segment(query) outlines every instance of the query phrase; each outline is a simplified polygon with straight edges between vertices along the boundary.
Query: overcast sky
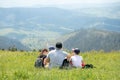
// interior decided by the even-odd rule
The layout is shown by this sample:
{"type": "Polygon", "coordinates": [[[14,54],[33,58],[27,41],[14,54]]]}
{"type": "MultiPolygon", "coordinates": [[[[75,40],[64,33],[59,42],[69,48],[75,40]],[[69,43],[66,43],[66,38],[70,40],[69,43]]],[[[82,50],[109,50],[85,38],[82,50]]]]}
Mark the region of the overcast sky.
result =
{"type": "Polygon", "coordinates": [[[0,7],[26,7],[38,5],[47,6],[51,5],[54,6],[68,5],[72,4],[73,5],[79,4],[77,5],[86,4],[99,4],[100,3],[101,4],[106,3],[110,4],[108,3],[119,2],[120,2],[120,0],[0,0],[0,7]]]}

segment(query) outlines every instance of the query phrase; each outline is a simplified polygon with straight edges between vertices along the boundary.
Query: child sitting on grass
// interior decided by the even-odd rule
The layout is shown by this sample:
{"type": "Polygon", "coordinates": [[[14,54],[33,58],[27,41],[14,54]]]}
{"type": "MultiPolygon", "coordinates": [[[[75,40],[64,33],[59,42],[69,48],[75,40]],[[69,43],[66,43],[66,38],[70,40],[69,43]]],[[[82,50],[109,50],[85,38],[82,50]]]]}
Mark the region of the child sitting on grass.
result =
{"type": "Polygon", "coordinates": [[[79,55],[80,51],[78,48],[74,48],[76,49],[72,49],[73,56],[71,56],[70,61],[71,66],[76,68],[80,68],[84,67],[84,64],[82,56],[79,55]]]}

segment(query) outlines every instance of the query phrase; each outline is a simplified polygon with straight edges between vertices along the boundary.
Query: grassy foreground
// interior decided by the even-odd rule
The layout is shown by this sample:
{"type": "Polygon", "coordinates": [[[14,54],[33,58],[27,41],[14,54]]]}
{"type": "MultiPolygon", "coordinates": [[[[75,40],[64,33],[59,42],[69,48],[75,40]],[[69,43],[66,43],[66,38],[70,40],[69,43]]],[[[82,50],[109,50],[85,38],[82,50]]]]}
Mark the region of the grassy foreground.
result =
{"type": "Polygon", "coordinates": [[[34,61],[35,61],[38,54],[38,52],[14,52],[4,51],[0,51],[0,80],[120,80],[120,52],[112,52],[106,53],[102,51],[97,52],[95,51],[87,52],[83,54],[81,54],[83,57],[85,62],[93,64],[96,68],[92,69],[73,69],[67,70],[51,69],[52,70],[44,69],[40,69],[34,68],[34,61]]]}

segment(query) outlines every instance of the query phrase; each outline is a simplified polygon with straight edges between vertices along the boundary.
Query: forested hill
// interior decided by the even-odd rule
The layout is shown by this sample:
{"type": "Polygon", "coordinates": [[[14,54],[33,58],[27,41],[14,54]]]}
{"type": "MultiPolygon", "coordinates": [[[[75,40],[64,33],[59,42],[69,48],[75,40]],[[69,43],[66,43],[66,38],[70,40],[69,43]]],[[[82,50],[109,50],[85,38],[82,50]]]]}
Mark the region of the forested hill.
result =
{"type": "Polygon", "coordinates": [[[70,49],[75,48],[76,48],[76,47],[81,49],[81,51],[85,52],[83,51],[98,50],[110,51],[115,50],[120,50],[120,33],[116,32],[101,30],[93,29],[87,29],[85,30],[79,30],[72,33],[68,34],[61,38],[61,42],[63,39],[64,47],[66,48],[70,50],[70,49]]]}
{"type": "Polygon", "coordinates": [[[30,50],[30,49],[17,40],[15,39],[11,39],[6,37],[0,36],[0,49],[6,49],[7,50],[14,47],[18,49],[16,50],[30,50]]]}

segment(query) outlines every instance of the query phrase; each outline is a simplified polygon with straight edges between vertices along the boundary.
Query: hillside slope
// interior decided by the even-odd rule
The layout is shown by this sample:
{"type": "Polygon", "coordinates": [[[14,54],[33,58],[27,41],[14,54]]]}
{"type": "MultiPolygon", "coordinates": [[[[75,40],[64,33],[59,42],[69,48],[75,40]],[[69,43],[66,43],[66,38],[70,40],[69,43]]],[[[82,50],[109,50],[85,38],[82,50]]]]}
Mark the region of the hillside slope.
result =
{"type": "Polygon", "coordinates": [[[15,47],[19,50],[31,50],[29,48],[25,46],[21,43],[18,41],[14,39],[11,39],[6,37],[0,36],[0,49],[9,49],[11,47],[15,47]]]}
{"type": "Polygon", "coordinates": [[[116,50],[120,50],[120,33],[107,31],[103,30],[91,29],[87,29],[85,30],[80,30],[73,32],[74,35],[70,36],[72,33],[70,34],[64,35],[67,36],[61,38],[61,42],[63,39],[64,47],[66,48],[70,50],[70,49],[75,48],[76,48],[76,47],[81,49],[81,51],[85,51],[96,50],[102,50],[107,51],[116,50]],[[68,36],[67,38],[68,35],[69,37],[68,39],[68,36]]]}

